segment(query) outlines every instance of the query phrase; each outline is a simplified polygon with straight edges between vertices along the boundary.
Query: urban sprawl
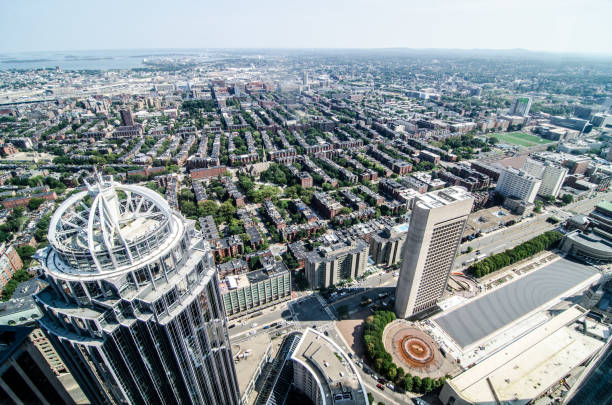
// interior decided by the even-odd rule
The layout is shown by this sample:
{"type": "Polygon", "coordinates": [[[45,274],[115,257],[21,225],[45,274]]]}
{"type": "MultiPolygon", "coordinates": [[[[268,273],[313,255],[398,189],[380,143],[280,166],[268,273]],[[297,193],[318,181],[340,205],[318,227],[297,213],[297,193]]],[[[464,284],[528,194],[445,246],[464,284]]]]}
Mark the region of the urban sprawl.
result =
{"type": "Polygon", "coordinates": [[[612,173],[612,67],[600,60],[567,59],[562,64],[547,55],[380,51],[217,52],[212,59],[173,55],[145,60],[145,67],[128,70],[64,70],[57,68],[0,71],[0,338],[0,396],[9,403],[176,404],[371,404],[507,404],[598,403],[590,381],[598,364],[608,359],[612,310],[612,204],[609,189],[612,173]]]}

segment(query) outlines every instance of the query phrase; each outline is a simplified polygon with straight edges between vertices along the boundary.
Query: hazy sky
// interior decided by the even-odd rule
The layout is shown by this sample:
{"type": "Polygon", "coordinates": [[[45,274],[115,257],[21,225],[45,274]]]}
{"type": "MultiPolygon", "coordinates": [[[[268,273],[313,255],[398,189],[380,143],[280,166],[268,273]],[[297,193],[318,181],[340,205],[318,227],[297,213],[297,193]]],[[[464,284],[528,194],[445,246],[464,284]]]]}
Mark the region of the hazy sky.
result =
{"type": "Polygon", "coordinates": [[[0,2],[0,52],[143,48],[378,48],[395,47],[418,48],[474,48],[501,49],[518,48],[559,52],[612,53],[612,0],[418,0],[242,0],[238,1],[136,0],[17,0],[0,2]]]}

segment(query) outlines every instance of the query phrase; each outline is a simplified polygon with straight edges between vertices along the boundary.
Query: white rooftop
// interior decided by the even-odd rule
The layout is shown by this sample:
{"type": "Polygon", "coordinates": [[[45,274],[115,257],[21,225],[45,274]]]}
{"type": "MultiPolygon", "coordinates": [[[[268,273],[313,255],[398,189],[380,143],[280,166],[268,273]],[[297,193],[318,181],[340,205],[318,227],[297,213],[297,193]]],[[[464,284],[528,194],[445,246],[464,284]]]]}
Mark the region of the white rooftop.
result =
{"type": "Polygon", "coordinates": [[[584,309],[573,306],[486,359],[449,381],[449,386],[465,400],[474,403],[497,403],[511,400],[513,404],[525,404],[537,397],[579,365],[604,345],[603,341],[588,336],[579,331],[573,322],[584,315],[584,309]]]}

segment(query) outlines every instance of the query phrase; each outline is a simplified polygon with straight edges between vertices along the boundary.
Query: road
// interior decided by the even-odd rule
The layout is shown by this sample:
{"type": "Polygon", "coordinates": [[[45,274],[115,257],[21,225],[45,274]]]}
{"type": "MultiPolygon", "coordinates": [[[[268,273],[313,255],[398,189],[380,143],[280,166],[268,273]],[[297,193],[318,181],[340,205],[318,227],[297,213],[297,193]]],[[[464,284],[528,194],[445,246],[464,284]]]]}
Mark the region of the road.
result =
{"type": "Polygon", "coordinates": [[[249,331],[260,331],[263,327],[272,323],[284,321],[291,321],[291,312],[288,307],[288,303],[286,302],[277,305],[274,307],[262,310],[263,314],[252,318],[247,317],[229,321],[229,325],[236,325],[229,329],[229,334],[232,341],[240,337],[246,337],[249,331]],[[251,327],[254,323],[258,325],[251,327]]]}
{"type": "Polygon", "coordinates": [[[463,244],[460,247],[460,251],[466,251],[469,246],[474,250],[471,253],[461,254],[454,263],[454,270],[458,270],[467,265],[469,260],[476,258],[479,255],[489,255],[498,253],[511,248],[532,238],[547,231],[555,229],[557,225],[551,224],[545,221],[550,217],[555,217],[563,221],[578,213],[589,213],[594,207],[594,206],[605,198],[610,199],[611,193],[599,193],[592,198],[583,200],[561,207],[550,207],[543,213],[514,225],[509,227],[500,229],[463,244]]]}
{"type": "Polygon", "coordinates": [[[463,244],[460,247],[460,251],[466,251],[468,247],[473,248],[472,252],[461,255],[455,260],[454,269],[459,269],[469,264],[471,259],[475,259],[478,255],[484,255],[488,256],[511,248],[549,230],[553,230],[556,226],[545,221],[550,215],[546,214],[542,214],[509,227],[500,229],[463,244]]]}

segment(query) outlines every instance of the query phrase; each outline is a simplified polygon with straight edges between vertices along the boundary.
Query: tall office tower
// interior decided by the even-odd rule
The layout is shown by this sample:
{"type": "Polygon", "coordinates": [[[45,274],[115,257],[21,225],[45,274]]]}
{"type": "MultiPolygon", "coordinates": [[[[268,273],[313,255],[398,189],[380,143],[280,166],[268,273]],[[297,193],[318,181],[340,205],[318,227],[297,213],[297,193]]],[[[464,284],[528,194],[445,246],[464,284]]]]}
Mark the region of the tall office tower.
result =
{"type": "Polygon", "coordinates": [[[304,71],[303,74],[303,84],[304,86],[308,86],[308,80],[309,80],[308,76],[308,72],[306,71],[304,71]]]}
{"type": "Polygon", "coordinates": [[[37,254],[49,286],[34,297],[44,314],[39,323],[92,404],[238,404],[240,397],[227,329],[227,323],[218,286],[218,278],[209,246],[195,230],[195,222],[183,218],[158,194],[142,186],[117,184],[111,176],[87,180],[87,190],[75,194],[62,203],[51,219],[48,236],[50,246],[37,254]]]}
{"type": "Polygon", "coordinates": [[[130,109],[121,109],[120,112],[123,127],[124,126],[132,126],[135,124],[133,115],[130,109]]]}
{"type": "Polygon", "coordinates": [[[434,307],[446,288],[448,278],[451,271],[467,218],[471,211],[474,199],[463,187],[454,186],[444,189],[423,194],[415,198],[407,237],[403,247],[402,264],[396,290],[395,312],[398,317],[406,318],[434,307]]]}
{"type": "Polygon", "coordinates": [[[514,99],[510,109],[509,114],[523,117],[527,117],[532,103],[531,97],[520,97],[514,99]]]}

